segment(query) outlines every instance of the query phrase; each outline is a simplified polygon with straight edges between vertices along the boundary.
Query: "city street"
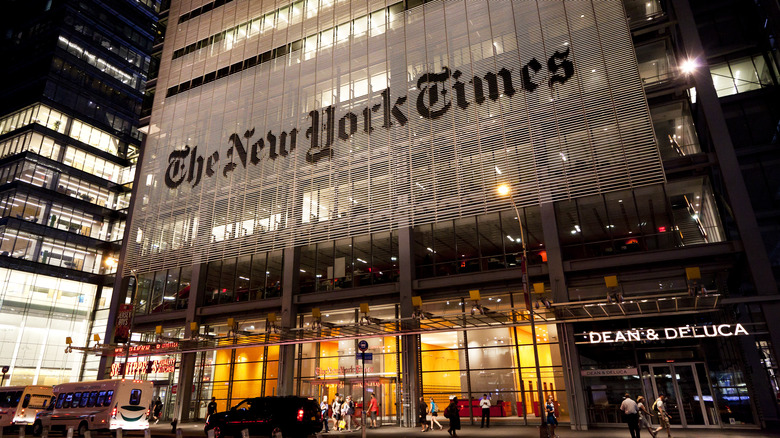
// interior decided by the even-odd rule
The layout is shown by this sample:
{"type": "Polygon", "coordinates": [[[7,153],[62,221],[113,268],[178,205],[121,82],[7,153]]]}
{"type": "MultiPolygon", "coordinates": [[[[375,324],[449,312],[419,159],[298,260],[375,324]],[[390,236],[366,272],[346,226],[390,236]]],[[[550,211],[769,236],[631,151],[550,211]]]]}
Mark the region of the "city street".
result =
{"type": "MultiPolygon", "coordinates": [[[[677,438],[759,438],[780,437],[780,432],[752,430],[687,429],[672,429],[672,437],[677,438]]],[[[482,429],[477,426],[464,426],[457,435],[466,438],[519,437],[539,437],[538,427],[532,426],[523,426],[501,425],[486,429],[482,429]]],[[[564,427],[559,427],[555,433],[562,438],[626,438],[630,436],[627,428],[605,428],[586,431],[574,431],[564,427]]],[[[446,429],[423,433],[417,428],[402,428],[391,426],[387,426],[379,429],[369,429],[366,437],[430,437],[437,436],[444,437],[448,436],[446,429]]],[[[186,423],[180,426],[184,436],[203,436],[203,423],[186,423]]],[[[172,437],[170,425],[161,423],[152,426],[152,437],[172,437]]],[[[351,432],[332,432],[321,435],[325,437],[348,437],[352,438],[361,437],[361,430],[351,432]]],[[[642,431],[641,436],[649,438],[649,433],[642,431]]],[[[657,438],[665,438],[665,434],[659,433],[657,438]]]]}

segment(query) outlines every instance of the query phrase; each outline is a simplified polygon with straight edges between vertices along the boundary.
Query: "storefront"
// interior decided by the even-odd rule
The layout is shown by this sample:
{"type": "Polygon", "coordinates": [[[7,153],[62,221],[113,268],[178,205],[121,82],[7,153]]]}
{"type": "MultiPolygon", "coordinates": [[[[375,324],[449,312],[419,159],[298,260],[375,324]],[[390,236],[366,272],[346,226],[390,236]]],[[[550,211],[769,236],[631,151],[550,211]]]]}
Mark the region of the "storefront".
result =
{"type": "Polygon", "coordinates": [[[575,324],[577,348],[581,364],[580,376],[584,390],[583,399],[587,406],[588,422],[592,424],[621,423],[622,419],[618,408],[626,392],[634,398],[642,394],[651,406],[660,394],[666,394],[672,425],[682,427],[721,427],[756,426],[756,418],[752,385],[747,376],[739,346],[740,336],[754,334],[761,326],[737,324],[729,321],[723,313],[713,312],[699,314],[650,318],[639,320],[620,320],[575,324]]]}
{"type": "MultiPolygon", "coordinates": [[[[400,424],[411,393],[409,379],[416,380],[417,391],[428,403],[431,398],[443,409],[452,395],[460,399],[461,415],[468,419],[470,402],[475,417],[479,418],[478,401],[485,393],[491,398],[494,421],[528,424],[541,422],[539,394],[545,399],[551,394],[556,401],[560,421],[569,421],[568,400],[557,329],[555,323],[546,323],[540,314],[536,326],[536,346],[528,319],[511,322],[511,295],[520,292],[506,292],[484,297],[490,305],[490,315],[475,317],[471,315],[465,299],[458,298],[425,304],[437,317],[424,318],[413,335],[399,332],[398,305],[372,306],[368,325],[388,335],[352,336],[352,330],[360,330],[362,314],[355,308],[323,311],[320,320],[322,340],[294,344],[293,386],[294,394],[333,401],[335,396],[351,396],[362,409],[365,381],[365,398],[374,393],[379,403],[379,418],[382,424],[400,424]],[[371,360],[363,364],[358,354],[358,339],[367,340],[371,360]],[[402,350],[403,341],[406,336],[417,338],[418,351],[411,354],[402,350]],[[404,369],[404,360],[416,360],[417,376],[410,376],[404,369]]],[[[195,363],[190,418],[205,418],[207,403],[215,396],[220,411],[250,397],[279,395],[280,354],[279,338],[269,337],[266,345],[262,335],[260,345],[229,347],[231,343],[243,343],[242,339],[267,330],[267,321],[258,320],[241,322],[236,332],[241,333],[238,337],[229,336],[226,325],[209,325],[201,329],[218,339],[214,350],[197,352],[195,363]]],[[[310,313],[299,317],[298,332],[310,332],[315,320],[310,313]]]]}

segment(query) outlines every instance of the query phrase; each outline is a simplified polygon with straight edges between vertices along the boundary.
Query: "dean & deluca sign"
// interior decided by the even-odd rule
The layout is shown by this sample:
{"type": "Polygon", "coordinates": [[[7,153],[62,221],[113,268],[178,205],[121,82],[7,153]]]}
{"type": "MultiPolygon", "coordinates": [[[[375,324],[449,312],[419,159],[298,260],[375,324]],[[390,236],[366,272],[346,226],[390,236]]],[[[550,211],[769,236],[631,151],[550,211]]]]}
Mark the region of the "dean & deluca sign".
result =
{"type": "Polygon", "coordinates": [[[614,331],[593,331],[585,333],[586,343],[594,344],[605,343],[630,342],[640,342],[668,340],[722,337],[728,337],[749,334],[742,324],[714,324],[701,326],[690,325],[652,329],[634,329],[614,331]]]}

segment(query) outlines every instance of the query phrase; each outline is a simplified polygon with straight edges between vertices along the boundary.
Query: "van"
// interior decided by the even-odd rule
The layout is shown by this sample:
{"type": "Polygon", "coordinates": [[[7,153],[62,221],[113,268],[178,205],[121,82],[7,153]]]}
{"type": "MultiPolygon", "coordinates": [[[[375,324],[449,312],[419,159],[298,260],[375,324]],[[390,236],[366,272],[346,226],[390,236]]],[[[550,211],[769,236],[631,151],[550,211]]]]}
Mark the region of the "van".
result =
{"type": "Polygon", "coordinates": [[[108,380],[66,383],[54,386],[55,402],[51,404],[49,410],[39,413],[33,425],[33,434],[37,436],[41,434],[44,428],[65,432],[71,428],[83,437],[87,431],[124,429],[122,430],[144,430],[149,428],[150,407],[153,397],[153,382],[122,379],[120,380],[108,380]]]}
{"type": "Polygon", "coordinates": [[[12,387],[0,387],[0,427],[5,427],[21,425],[32,425],[38,413],[47,408],[51,402],[53,393],[52,387],[48,386],[16,386],[12,387]]]}

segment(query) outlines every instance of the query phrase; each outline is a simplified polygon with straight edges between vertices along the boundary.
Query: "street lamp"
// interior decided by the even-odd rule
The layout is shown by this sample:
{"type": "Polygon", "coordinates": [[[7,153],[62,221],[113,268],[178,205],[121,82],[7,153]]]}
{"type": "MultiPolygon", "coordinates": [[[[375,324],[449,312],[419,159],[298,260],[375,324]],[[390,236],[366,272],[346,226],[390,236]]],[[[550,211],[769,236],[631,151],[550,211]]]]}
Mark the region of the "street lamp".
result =
{"type": "MultiPolygon", "coordinates": [[[[539,411],[541,418],[542,425],[546,425],[546,417],[545,413],[539,362],[538,349],[535,327],[535,317],[533,307],[530,302],[530,294],[528,285],[527,264],[527,250],[526,241],[522,219],[517,206],[512,196],[511,189],[508,184],[502,184],[497,187],[497,191],[500,196],[508,198],[515,212],[520,228],[520,237],[522,248],[522,259],[521,263],[522,277],[522,284],[527,306],[529,312],[533,347],[536,371],[537,383],[537,390],[539,402],[539,411]]],[[[520,365],[518,357],[518,366],[520,365]]]]}

